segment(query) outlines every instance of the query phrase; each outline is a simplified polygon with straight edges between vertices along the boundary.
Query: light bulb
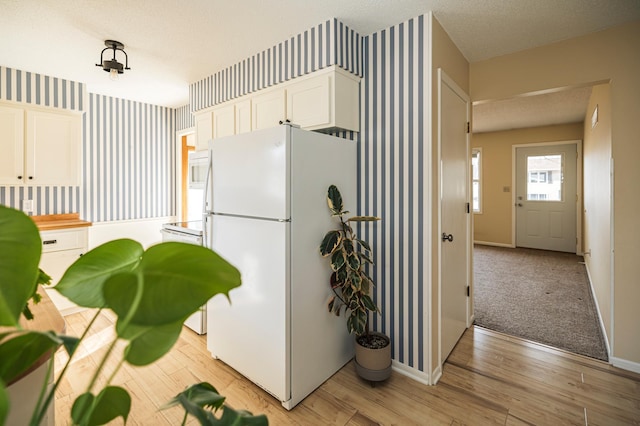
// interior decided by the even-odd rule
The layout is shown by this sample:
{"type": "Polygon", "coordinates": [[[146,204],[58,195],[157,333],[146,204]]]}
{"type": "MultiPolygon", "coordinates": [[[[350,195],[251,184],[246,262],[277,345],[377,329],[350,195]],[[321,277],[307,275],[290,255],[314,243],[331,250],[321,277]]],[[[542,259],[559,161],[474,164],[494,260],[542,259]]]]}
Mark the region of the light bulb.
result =
{"type": "Polygon", "coordinates": [[[109,74],[109,78],[113,81],[117,81],[119,78],[118,70],[114,68],[111,68],[109,74]]]}

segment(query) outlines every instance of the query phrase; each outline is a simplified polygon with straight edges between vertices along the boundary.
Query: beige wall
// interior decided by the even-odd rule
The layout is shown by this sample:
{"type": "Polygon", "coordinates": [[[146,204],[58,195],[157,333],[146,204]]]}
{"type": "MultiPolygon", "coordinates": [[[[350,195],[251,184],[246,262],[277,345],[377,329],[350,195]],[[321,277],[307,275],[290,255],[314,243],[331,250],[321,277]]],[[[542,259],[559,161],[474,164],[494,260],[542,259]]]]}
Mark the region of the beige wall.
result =
{"type": "MultiPolygon", "coordinates": [[[[431,119],[432,125],[431,141],[432,157],[431,177],[433,198],[432,209],[432,221],[431,225],[434,236],[438,229],[438,212],[440,208],[438,196],[437,179],[439,172],[439,162],[437,149],[438,143],[438,67],[442,69],[465,93],[469,94],[469,64],[435,17],[432,20],[432,115],[431,119]]],[[[439,267],[438,262],[438,252],[440,245],[440,238],[432,238],[432,266],[431,277],[432,287],[431,310],[432,337],[431,352],[432,364],[430,368],[431,373],[439,366],[438,361],[439,357],[438,334],[440,316],[438,286],[439,267]]]]}
{"type": "Polygon", "coordinates": [[[481,183],[482,205],[482,213],[474,215],[474,241],[511,246],[513,238],[512,233],[512,174],[512,145],[575,140],[583,140],[583,123],[573,123],[575,124],[558,125],[496,132],[478,133],[473,134],[471,148],[482,148],[482,179],[481,183]],[[509,192],[504,192],[504,187],[508,187],[509,192]]]}
{"type": "Polygon", "coordinates": [[[609,344],[611,333],[611,237],[610,227],[611,211],[611,188],[610,169],[611,147],[611,100],[609,84],[594,86],[587,110],[584,125],[584,140],[583,147],[584,169],[584,214],[583,218],[585,259],[609,344]],[[598,123],[593,127],[591,118],[596,105],[598,109],[598,123]]]}
{"type": "Polygon", "coordinates": [[[640,192],[637,187],[640,180],[640,169],[637,165],[640,154],[640,102],[640,20],[596,33],[471,64],[470,71],[470,88],[472,100],[504,99],[520,94],[555,88],[611,81],[611,147],[614,164],[614,202],[613,207],[614,239],[613,284],[612,358],[613,364],[640,371],[640,318],[637,307],[640,300],[640,280],[638,272],[638,260],[640,256],[640,224],[637,217],[640,207],[640,192]]]}

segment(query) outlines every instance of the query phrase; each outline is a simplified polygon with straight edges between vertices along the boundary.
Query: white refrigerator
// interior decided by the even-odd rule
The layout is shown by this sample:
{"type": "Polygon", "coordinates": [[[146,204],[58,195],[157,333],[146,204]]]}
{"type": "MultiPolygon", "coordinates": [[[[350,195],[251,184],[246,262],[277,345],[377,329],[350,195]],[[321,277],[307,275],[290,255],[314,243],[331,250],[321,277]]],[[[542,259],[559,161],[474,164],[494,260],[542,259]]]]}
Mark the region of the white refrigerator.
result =
{"type": "Polygon", "coordinates": [[[321,257],[318,247],[325,233],[336,226],[326,203],[327,188],[332,184],[338,186],[348,207],[354,211],[357,203],[356,175],[357,163],[356,142],[295,128],[288,124],[276,127],[214,140],[209,145],[212,176],[210,197],[206,205],[212,208],[205,212],[206,244],[241,271],[242,286],[230,292],[231,305],[222,295],[211,299],[207,306],[207,346],[211,353],[278,399],[286,409],[291,409],[349,361],[353,355],[353,336],[348,335],[345,317],[337,317],[327,311],[327,302],[331,292],[329,283],[330,269],[327,259],[321,257]]]}

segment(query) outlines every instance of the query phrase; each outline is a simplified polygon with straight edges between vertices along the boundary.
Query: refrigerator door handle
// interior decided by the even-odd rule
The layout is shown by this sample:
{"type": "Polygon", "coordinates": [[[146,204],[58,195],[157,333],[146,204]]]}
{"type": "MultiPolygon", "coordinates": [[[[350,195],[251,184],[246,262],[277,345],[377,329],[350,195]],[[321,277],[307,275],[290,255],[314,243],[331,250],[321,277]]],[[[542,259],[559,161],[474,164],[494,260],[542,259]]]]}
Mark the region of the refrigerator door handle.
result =
{"type": "Polygon", "coordinates": [[[203,246],[211,249],[211,244],[210,244],[207,231],[208,229],[208,214],[213,210],[210,208],[208,208],[208,199],[210,179],[212,174],[212,165],[211,150],[209,147],[208,156],[207,163],[208,163],[203,195],[203,246]]]}

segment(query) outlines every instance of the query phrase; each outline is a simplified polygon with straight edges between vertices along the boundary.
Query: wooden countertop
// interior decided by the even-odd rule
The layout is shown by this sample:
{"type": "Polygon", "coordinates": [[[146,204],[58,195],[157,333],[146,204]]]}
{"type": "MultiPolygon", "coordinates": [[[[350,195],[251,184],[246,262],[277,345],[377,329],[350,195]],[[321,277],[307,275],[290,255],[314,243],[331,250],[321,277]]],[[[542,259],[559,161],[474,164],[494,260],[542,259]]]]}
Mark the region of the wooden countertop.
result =
{"type": "MultiPolygon", "coordinates": [[[[66,328],[66,324],[62,316],[53,303],[43,288],[40,285],[38,291],[42,298],[39,304],[35,304],[30,300],[29,306],[34,316],[34,320],[26,320],[23,315],[20,320],[21,327],[26,330],[53,331],[57,333],[64,333],[66,328]]],[[[29,369],[12,381],[9,385],[27,375],[49,360],[53,353],[48,353],[39,358],[29,369]]],[[[0,331],[7,331],[10,327],[0,327],[0,331]]]]}
{"type": "Polygon", "coordinates": [[[92,225],[91,222],[79,219],[79,213],[69,213],[67,214],[43,215],[31,217],[38,227],[40,231],[54,230],[63,229],[83,227],[87,227],[92,225]]]}

